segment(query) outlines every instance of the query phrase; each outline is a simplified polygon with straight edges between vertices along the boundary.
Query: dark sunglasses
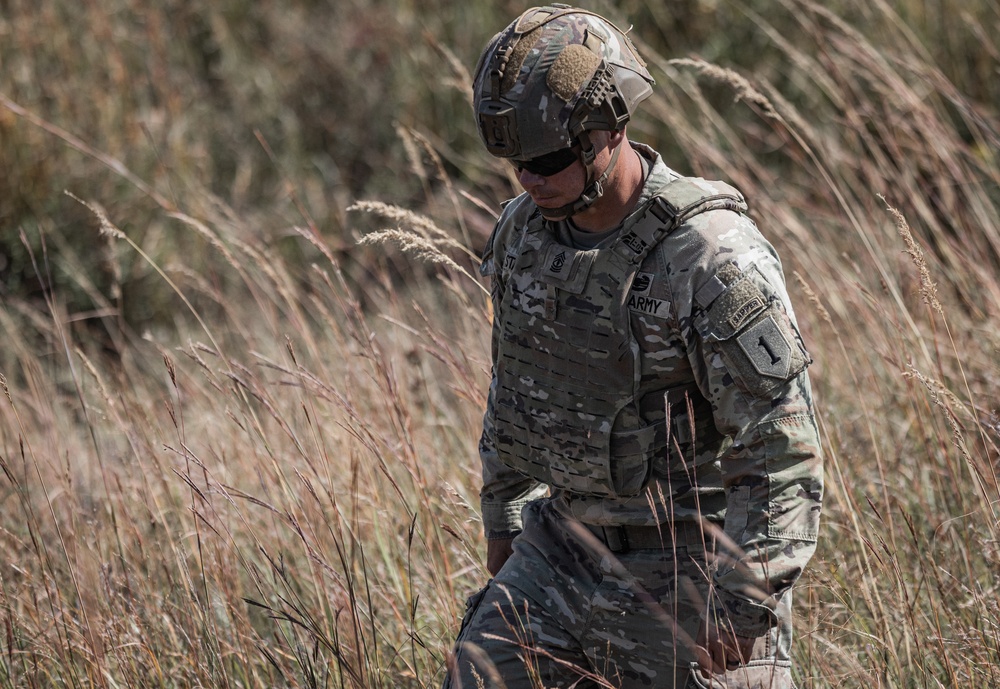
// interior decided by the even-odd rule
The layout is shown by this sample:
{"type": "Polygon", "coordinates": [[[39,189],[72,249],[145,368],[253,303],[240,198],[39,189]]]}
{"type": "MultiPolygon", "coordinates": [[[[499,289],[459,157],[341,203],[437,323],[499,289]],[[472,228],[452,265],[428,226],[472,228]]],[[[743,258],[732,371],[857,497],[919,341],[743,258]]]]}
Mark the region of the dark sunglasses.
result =
{"type": "Polygon", "coordinates": [[[577,160],[578,156],[575,148],[571,147],[545,154],[529,160],[511,160],[511,162],[518,171],[526,170],[531,173],[546,177],[554,175],[564,170],[577,160]]]}

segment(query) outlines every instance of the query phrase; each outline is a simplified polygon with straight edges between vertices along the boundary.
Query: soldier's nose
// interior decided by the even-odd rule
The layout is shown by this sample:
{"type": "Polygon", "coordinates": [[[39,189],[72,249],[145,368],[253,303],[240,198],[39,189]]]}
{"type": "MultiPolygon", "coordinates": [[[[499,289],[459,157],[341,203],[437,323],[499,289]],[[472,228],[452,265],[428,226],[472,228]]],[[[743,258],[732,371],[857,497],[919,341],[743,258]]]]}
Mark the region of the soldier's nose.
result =
{"type": "Polygon", "coordinates": [[[522,168],[517,173],[518,180],[521,186],[526,190],[537,187],[544,183],[546,178],[544,176],[531,172],[526,169],[522,168]]]}

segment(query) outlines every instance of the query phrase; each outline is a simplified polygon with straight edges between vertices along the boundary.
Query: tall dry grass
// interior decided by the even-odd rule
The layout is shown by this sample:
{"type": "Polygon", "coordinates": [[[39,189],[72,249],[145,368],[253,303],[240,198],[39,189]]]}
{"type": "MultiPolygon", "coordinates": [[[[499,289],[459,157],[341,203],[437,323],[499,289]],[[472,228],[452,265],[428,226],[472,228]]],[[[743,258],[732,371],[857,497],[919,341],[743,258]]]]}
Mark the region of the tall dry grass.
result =
{"type": "MultiPolygon", "coordinates": [[[[303,239],[320,251],[308,275],[295,275],[271,253],[222,234],[226,220],[177,217],[177,230],[196,233],[243,282],[240,300],[217,292],[207,277],[189,274],[179,266],[159,266],[183,309],[194,293],[215,301],[225,317],[206,323],[194,310],[185,341],[152,333],[125,342],[120,361],[103,361],[69,333],[56,296],[36,325],[53,350],[41,353],[15,338],[5,364],[2,446],[5,569],[2,574],[2,613],[7,632],[0,681],[9,686],[381,686],[433,684],[464,582],[482,575],[476,552],[475,471],[467,438],[479,405],[484,368],[483,305],[444,273],[437,283],[409,288],[373,280],[364,297],[378,304],[377,315],[364,314],[322,241],[303,230],[303,239]],[[443,328],[421,318],[444,311],[461,316],[443,328]]],[[[135,251],[110,219],[101,218],[118,251],[135,251]]],[[[10,311],[17,303],[4,308],[5,331],[13,335],[10,311]]]]}
{"type": "MultiPolygon", "coordinates": [[[[284,176],[282,202],[298,209],[296,222],[224,200],[194,180],[179,193],[99,139],[10,99],[23,113],[1,106],[0,131],[28,127],[38,146],[67,145],[50,124],[135,174],[116,177],[125,188],[143,184],[166,200],[142,207],[157,229],[151,240],[119,200],[72,188],[53,207],[70,208],[107,274],[97,281],[91,258],[47,224],[13,226],[44,299],[3,293],[0,415],[0,619],[0,686],[153,686],[424,687],[438,684],[464,596],[483,579],[475,444],[488,371],[488,308],[473,259],[494,201],[512,190],[505,168],[481,155],[462,163],[442,129],[395,128],[415,195],[343,203],[344,227],[377,230],[366,244],[352,246],[313,213],[315,191],[284,176]],[[137,273],[163,289],[157,318],[139,326],[122,316],[122,300],[137,273]],[[84,324],[100,318],[102,337],[84,324]]],[[[1000,686],[1000,557],[997,464],[1000,459],[1000,124],[995,103],[974,100],[919,37],[909,11],[883,2],[837,4],[837,12],[800,0],[738,5],[745,30],[766,46],[758,65],[670,53],[636,30],[659,83],[656,96],[632,126],[633,137],[657,142],[680,171],[733,180],[750,198],[755,219],[780,250],[804,335],[816,362],[812,371],[827,460],[827,495],[820,551],[797,588],[797,677],[804,687],[1000,686]]],[[[1000,15],[973,4],[982,42],[970,50],[996,74],[1000,61],[988,37],[1000,31],[1000,15]]]]}

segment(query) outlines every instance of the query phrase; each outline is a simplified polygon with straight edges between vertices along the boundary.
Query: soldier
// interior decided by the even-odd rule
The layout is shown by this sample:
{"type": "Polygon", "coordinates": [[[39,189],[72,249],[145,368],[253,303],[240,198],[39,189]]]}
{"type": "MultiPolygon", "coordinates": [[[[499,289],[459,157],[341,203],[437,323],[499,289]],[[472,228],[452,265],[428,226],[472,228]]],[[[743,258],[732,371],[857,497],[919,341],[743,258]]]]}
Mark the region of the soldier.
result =
{"type": "Polygon", "coordinates": [[[806,369],[810,360],[798,332],[778,257],[748,216],[744,197],[728,184],[681,176],[667,167],[655,151],[626,137],[626,125],[638,104],[651,93],[653,80],[627,36],[605,18],[581,9],[555,5],[528,10],[488,43],[475,74],[474,103],[481,137],[490,153],[510,161],[525,192],[506,205],[484,252],[481,273],[491,278],[494,319],[492,337],[493,372],[480,447],[484,481],[481,496],[490,583],[469,599],[445,687],[790,687],[791,588],[815,550],[822,491],[820,450],[806,369]]]}

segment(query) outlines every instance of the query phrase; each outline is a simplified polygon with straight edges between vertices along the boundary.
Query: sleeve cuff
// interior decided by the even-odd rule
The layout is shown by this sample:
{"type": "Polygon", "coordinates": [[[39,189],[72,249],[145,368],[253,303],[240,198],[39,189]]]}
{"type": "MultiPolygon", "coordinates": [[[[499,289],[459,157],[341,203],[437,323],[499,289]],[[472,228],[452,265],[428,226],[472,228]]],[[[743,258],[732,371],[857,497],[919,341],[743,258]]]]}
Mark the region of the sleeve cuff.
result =
{"type": "Polygon", "coordinates": [[[522,527],[521,510],[531,499],[523,499],[518,501],[497,503],[482,501],[481,508],[485,535],[488,540],[492,540],[511,537],[521,531],[522,527]]]}

